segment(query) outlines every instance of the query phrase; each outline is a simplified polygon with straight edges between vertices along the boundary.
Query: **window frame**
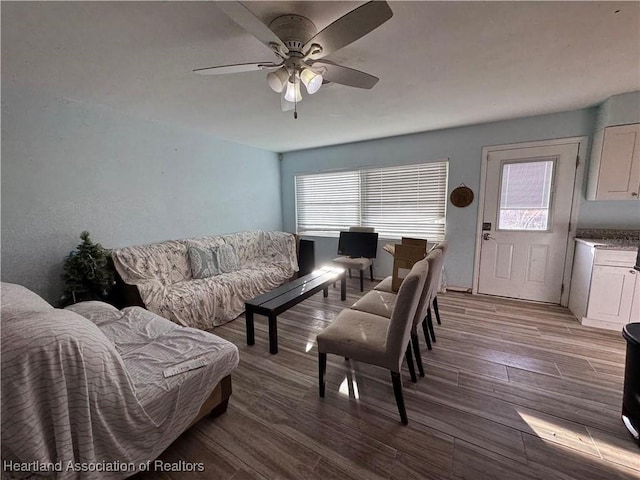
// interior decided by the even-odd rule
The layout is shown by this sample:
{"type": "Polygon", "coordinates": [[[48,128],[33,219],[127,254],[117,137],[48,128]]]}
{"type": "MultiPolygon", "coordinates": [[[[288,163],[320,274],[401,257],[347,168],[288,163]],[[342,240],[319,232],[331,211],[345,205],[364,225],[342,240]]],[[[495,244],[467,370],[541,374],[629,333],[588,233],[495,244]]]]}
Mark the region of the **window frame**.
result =
{"type": "Polygon", "coordinates": [[[552,156],[550,157],[541,157],[533,160],[529,158],[513,160],[503,160],[500,164],[500,179],[498,188],[496,216],[496,232],[511,233],[553,233],[553,214],[555,203],[555,196],[556,180],[558,164],[558,156],[552,156]],[[552,162],[552,170],[549,187],[549,205],[547,209],[547,229],[509,229],[501,228],[500,220],[503,183],[503,172],[504,166],[508,164],[529,163],[536,163],[539,162],[552,162]]]}
{"type": "MultiPolygon", "coordinates": [[[[333,231],[301,231],[299,223],[299,197],[298,178],[301,177],[337,173],[347,173],[356,172],[362,183],[363,171],[372,171],[388,169],[427,166],[435,164],[441,164],[435,168],[440,168],[444,167],[444,186],[442,190],[441,204],[437,205],[443,209],[442,233],[436,236],[427,233],[421,234],[414,234],[407,230],[408,233],[395,235],[380,231],[380,238],[396,240],[404,236],[408,236],[427,237],[427,240],[435,242],[444,240],[446,238],[447,228],[448,192],[449,186],[449,158],[443,158],[435,160],[397,164],[373,165],[357,166],[346,168],[305,172],[299,172],[294,175],[294,204],[295,230],[297,234],[303,236],[332,238],[339,236],[339,230],[333,231]]],[[[372,226],[370,225],[363,225],[363,212],[364,194],[362,184],[358,186],[359,206],[358,222],[349,226],[372,226]]],[[[375,224],[376,231],[379,231],[379,227],[375,224]]],[[[349,228],[347,227],[341,227],[341,230],[349,228]]]]}

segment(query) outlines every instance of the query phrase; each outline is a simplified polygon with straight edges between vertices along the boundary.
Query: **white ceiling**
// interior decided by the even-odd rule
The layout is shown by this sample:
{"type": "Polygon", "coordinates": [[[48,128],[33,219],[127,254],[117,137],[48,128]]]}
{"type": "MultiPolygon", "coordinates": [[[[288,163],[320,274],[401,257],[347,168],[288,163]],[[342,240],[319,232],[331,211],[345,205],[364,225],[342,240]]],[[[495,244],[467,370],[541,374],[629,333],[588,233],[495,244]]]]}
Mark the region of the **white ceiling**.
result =
{"type": "MultiPolygon", "coordinates": [[[[389,2],[395,16],[368,35],[327,57],[332,61],[376,75],[381,81],[370,91],[333,84],[324,86],[312,97],[303,92],[298,121],[280,110],[280,97],[267,86],[264,71],[221,76],[197,76],[192,69],[234,63],[277,60],[270,50],[226,17],[212,2],[2,2],[2,83],[39,89],[77,101],[104,106],[134,116],[207,132],[219,137],[278,152],[575,109],[597,104],[614,94],[640,89],[640,2],[389,2]]],[[[264,2],[244,3],[265,23],[288,12],[308,16],[319,29],[365,2],[264,2]]]]}

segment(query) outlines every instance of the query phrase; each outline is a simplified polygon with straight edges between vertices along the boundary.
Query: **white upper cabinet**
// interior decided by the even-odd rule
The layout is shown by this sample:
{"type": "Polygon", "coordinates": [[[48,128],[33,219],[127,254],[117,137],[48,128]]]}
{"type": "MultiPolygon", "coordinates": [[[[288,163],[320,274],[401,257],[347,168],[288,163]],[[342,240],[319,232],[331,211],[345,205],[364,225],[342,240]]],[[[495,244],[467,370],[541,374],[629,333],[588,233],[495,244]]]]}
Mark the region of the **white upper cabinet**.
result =
{"type": "Polygon", "coordinates": [[[595,133],[593,140],[587,194],[587,200],[637,200],[640,192],[640,124],[624,125],[607,127],[595,133]]]}

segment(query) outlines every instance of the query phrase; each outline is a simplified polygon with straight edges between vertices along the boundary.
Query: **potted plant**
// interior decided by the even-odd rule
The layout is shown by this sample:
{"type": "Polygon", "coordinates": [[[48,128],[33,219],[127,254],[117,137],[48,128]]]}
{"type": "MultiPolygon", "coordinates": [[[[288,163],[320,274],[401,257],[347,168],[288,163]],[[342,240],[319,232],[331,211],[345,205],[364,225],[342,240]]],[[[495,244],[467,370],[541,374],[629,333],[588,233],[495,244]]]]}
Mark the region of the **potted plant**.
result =
{"type": "Polygon", "coordinates": [[[88,231],[83,231],[80,236],[82,241],[75,250],[70,252],[64,261],[63,268],[64,272],[63,277],[65,288],[61,301],[62,307],[79,301],[96,300],[106,300],[110,290],[114,284],[114,273],[109,256],[109,251],[97,243],[93,243],[88,231]]]}

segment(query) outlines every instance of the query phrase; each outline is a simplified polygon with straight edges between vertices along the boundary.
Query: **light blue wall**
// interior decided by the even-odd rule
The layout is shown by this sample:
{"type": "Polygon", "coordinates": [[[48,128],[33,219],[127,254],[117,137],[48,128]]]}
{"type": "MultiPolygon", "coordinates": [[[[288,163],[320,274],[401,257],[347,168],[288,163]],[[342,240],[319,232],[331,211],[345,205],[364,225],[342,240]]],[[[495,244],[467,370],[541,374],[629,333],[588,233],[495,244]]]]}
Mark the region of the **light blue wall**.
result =
{"type": "MultiPolygon", "coordinates": [[[[449,181],[449,192],[463,182],[477,194],[473,203],[468,207],[460,209],[448,204],[447,217],[447,237],[450,242],[450,250],[445,263],[448,285],[470,289],[472,284],[482,149],[486,146],[578,136],[591,136],[595,128],[596,108],[561,113],[381,139],[349,144],[285,153],[281,165],[282,196],[284,228],[289,231],[295,231],[295,205],[294,178],[295,174],[371,165],[386,165],[434,161],[448,157],[450,162],[449,181]]],[[[583,189],[579,219],[580,226],[591,227],[599,226],[610,227],[638,228],[637,222],[638,202],[586,202],[583,189]]],[[[337,242],[335,238],[316,238],[316,261],[320,263],[335,257],[337,242]]],[[[391,256],[379,249],[379,256],[375,264],[376,276],[381,277],[391,273],[391,256]]]]}
{"type": "Polygon", "coordinates": [[[640,91],[628,92],[610,97],[599,106],[596,125],[593,131],[601,129],[607,126],[618,125],[622,125],[640,122],[640,91]]]}
{"type": "Polygon", "coordinates": [[[23,284],[53,302],[58,298],[62,287],[60,278],[62,260],[78,243],[81,230],[89,230],[94,240],[110,248],[192,236],[256,229],[282,229],[279,168],[276,154],[165,125],[127,117],[117,112],[8,88],[2,85],[2,280],[23,284]]]}

